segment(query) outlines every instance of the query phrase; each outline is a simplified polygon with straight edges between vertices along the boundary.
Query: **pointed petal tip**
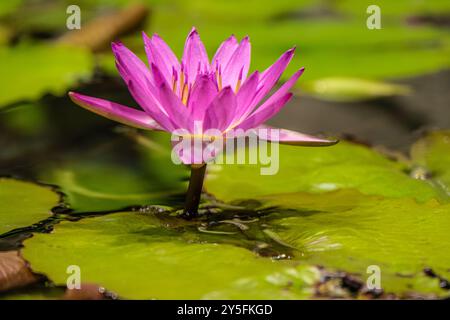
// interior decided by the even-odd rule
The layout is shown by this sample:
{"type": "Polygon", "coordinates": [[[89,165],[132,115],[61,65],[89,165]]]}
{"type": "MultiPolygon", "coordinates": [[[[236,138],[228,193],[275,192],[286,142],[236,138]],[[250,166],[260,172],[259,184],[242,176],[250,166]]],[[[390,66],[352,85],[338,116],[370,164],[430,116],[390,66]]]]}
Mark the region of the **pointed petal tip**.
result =
{"type": "Polygon", "coordinates": [[[223,42],[227,43],[231,43],[229,42],[237,44],[238,42],[237,38],[236,38],[235,34],[232,34],[223,42]]]}
{"type": "Polygon", "coordinates": [[[285,54],[290,57],[294,55],[296,50],[296,46],[293,47],[288,50],[287,50],[285,54]]]}
{"type": "Polygon", "coordinates": [[[317,142],[314,144],[309,145],[312,146],[321,146],[323,147],[328,146],[332,146],[337,144],[341,140],[337,139],[323,139],[323,142],[317,142]]]}
{"type": "Polygon", "coordinates": [[[119,40],[115,40],[117,41],[112,41],[111,43],[111,47],[114,49],[115,48],[124,46],[123,42],[119,40]]]}
{"type": "Polygon", "coordinates": [[[80,96],[80,94],[72,91],[69,91],[68,94],[69,98],[74,102],[76,103],[75,99],[76,100],[78,100],[80,96]]]}
{"type": "Polygon", "coordinates": [[[75,98],[76,100],[76,93],[71,91],[69,91],[68,94],[69,97],[73,102],[75,98]]]}
{"type": "Polygon", "coordinates": [[[198,32],[195,26],[192,26],[191,31],[189,33],[188,37],[195,35],[198,35],[198,32]]]}
{"type": "Polygon", "coordinates": [[[326,144],[326,146],[330,146],[335,145],[341,141],[338,139],[331,139],[333,140],[329,140],[328,144],[326,144]]]}
{"type": "Polygon", "coordinates": [[[282,144],[295,146],[312,147],[327,147],[335,145],[340,141],[338,140],[325,140],[325,139],[321,141],[281,141],[280,143],[282,144]]]}

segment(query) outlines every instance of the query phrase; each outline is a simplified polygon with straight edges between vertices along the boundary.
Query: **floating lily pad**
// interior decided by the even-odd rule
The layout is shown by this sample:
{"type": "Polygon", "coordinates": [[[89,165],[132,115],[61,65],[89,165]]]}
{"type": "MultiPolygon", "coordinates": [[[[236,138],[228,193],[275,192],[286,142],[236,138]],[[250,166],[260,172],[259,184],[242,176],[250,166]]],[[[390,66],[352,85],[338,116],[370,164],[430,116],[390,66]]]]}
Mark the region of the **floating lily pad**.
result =
{"type": "Polygon", "coordinates": [[[50,209],[59,203],[59,196],[49,188],[41,186],[31,183],[12,179],[0,178],[0,235],[6,232],[21,227],[25,227],[44,219],[50,217],[51,213],[50,209]]]}
{"type": "MultiPolygon", "coordinates": [[[[440,189],[428,180],[414,179],[408,174],[409,166],[407,162],[391,160],[365,146],[344,142],[329,148],[299,148],[287,146],[280,146],[278,175],[266,176],[260,174],[260,165],[229,165],[212,167],[207,180],[207,190],[218,198],[230,201],[255,199],[261,202],[260,206],[278,211],[264,218],[267,228],[263,231],[274,240],[287,246],[296,248],[293,259],[358,274],[362,278],[368,277],[367,268],[372,265],[380,266],[382,274],[382,287],[385,291],[403,295],[409,292],[438,295],[448,295],[447,291],[440,288],[438,279],[425,276],[423,269],[430,268],[445,278],[449,276],[447,248],[450,244],[450,237],[447,231],[450,226],[450,207],[440,189]]],[[[449,152],[445,140],[435,138],[427,146],[439,155],[434,165],[429,161],[422,164],[439,169],[442,175],[449,152]]],[[[428,157],[432,152],[420,153],[416,144],[416,157],[422,154],[428,157]]],[[[441,133],[438,137],[446,136],[441,133]]]]}
{"type": "Polygon", "coordinates": [[[404,95],[409,93],[410,89],[406,86],[377,81],[356,78],[334,77],[330,77],[309,82],[301,87],[308,93],[321,99],[327,100],[347,102],[366,100],[397,95],[404,95]]]}
{"type": "Polygon", "coordinates": [[[402,293],[413,291],[425,293],[446,294],[450,293],[440,288],[438,280],[424,277],[423,270],[427,267],[444,277],[450,277],[448,249],[450,245],[450,236],[448,232],[450,225],[450,204],[443,205],[434,200],[420,204],[412,199],[389,199],[377,196],[365,196],[354,190],[343,190],[321,195],[295,193],[273,196],[265,198],[265,205],[275,205],[280,207],[279,219],[271,220],[269,230],[282,241],[297,248],[299,258],[303,261],[358,274],[365,278],[369,276],[366,271],[371,264],[381,267],[382,287],[386,292],[402,293]],[[291,210],[297,210],[297,214],[293,214],[291,210]]]}
{"type": "Polygon", "coordinates": [[[44,273],[57,284],[65,285],[68,275],[65,271],[69,265],[79,265],[81,272],[81,282],[98,283],[124,298],[141,299],[297,299],[312,295],[311,285],[318,280],[319,274],[314,267],[300,266],[288,261],[273,261],[267,258],[261,258],[246,249],[224,244],[196,242],[187,234],[164,226],[152,215],[125,212],[92,218],[88,218],[75,222],[63,222],[56,226],[53,234],[38,234],[24,243],[23,255],[31,264],[32,270],[44,273]]]}
{"type": "Polygon", "coordinates": [[[36,99],[46,93],[52,93],[58,95],[63,94],[69,87],[75,85],[81,78],[90,76],[93,66],[93,61],[90,53],[84,49],[66,46],[48,45],[28,45],[24,44],[13,48],[4,47],[0,48],[0,65],[3,75],[0,85],[2,86],[2,94],[0,97],[0,106],[6,105],[19,101],[36,99]]]}
{"type": "MultiPolygon", "coordinates": [[[[235,199],[249,199],[266,195],[304,191],[315,193],[322,193],[340,189],[354,188],[367,195],[381,195],[387,197],[406,197],[413,198],[419,201],[424,201],[442,196],[429,182],[412,178],[405,172],[409,169],[406,163],[393,161],[373,150],[365,146],[342,141],[335,146],[324,148],[316,148],[298,147],[279,145],[279,171],[274,175],[261,175],[261,168],[266,166],[246,164],[221,165],[212,169],[206,180],[206,189],[219,199],[227,201],[235,199]]],[[[276,160],[274,156],[272,165],[276,166],[276,160]]]]}

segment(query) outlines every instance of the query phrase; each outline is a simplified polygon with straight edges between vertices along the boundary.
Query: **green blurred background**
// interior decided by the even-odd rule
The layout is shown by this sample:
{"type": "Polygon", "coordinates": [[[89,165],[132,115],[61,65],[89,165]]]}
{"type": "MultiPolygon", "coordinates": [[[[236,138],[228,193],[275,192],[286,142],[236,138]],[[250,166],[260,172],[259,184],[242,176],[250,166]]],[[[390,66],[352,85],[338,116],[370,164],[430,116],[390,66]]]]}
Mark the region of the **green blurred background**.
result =
{"type": "Polygon", "coordinates": [[[141,31],[159,33],[180,58],[186,36],[192,26],[196,25],[211,57],[222,40],[235,33],[239,38],[249,34],[252,44],[252,70],[264,70],[289,48],[297,46],[296,55],[283,76],[282,81],[303,65],[306,71],[295,88],[295,98],[278,116],[271,120],[272,124],[310,133],[325,133],[404,152],[422,131],[450,128],[449,66],[450,62],[450,2],[443,0],[428,1],[414,0],[391,1],[323,0],[295,1],[291,0],[209,1],[202,0],[142,1],[105,0],[89,1],[14,0],[1,2],[0,7],[0,111],[1,173],[8,174],[26,171],[31,159],[50,159],[53,152],[92,142],[88,137],[107,135],[115,124],[78,108],[69,101],[66,92],[73,90],[136,106],[116,72],[110,46],[111,41],[119,39],[145,60],[141,31]],[[65,23],[68,18],[67,6],[77,4],[81,11],[81,30],[68,30],[65,23]],[[381,11],[381,29],[369,30],[366,25],[368,5],[377,4],[381,11]]]}

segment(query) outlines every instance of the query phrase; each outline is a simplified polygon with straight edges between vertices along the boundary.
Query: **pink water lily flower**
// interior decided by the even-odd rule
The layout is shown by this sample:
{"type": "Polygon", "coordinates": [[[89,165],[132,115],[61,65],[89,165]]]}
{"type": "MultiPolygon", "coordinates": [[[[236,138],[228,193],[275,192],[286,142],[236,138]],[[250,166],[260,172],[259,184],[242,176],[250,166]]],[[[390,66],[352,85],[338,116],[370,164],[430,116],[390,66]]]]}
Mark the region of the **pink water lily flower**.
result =
{"type": "MultiPolygon", "coordinates": [[[[91,111],[118,122],[134,127],[147,130],[161,130],[173,133],[181,129],[195,136],[194,123],[201,123],[203,132],[213,128],[224,135],[235,129],[243,130],[265,128],[264,123],[280,111],[293,95],[289,91],[303,72],[304,68],[298,70],[267,99],[268,94],[274,87],[294,55],[294,49],[288,50],[271,66],[262,72],[255,71],[249,75],[251,45],[248,37],[243,38],[239,43],[233,34],[222,43],[210,61],[196,29],[194,27],[187,37],[181,62],[163,40],[156,33],[150,38],[143,32],[143,38],[148,61],[148,66],[120,42],[112,43],[112,49],[116,59],[116,66],[134,99],[141,108],[140,110],[102,99],[71,92],[69,96],[77,104],[91,111]]],[[[278,129],[276,136],[276,142],[296,145],[323,146],[335,144],[335,140],[327,140],[288,130],[278,129]]],[[[272,140],[271,130],[260,139],[272,140]]],[[[190,157],[182,157],[182,161],[187,164],[193,163],[190,157]]]]}

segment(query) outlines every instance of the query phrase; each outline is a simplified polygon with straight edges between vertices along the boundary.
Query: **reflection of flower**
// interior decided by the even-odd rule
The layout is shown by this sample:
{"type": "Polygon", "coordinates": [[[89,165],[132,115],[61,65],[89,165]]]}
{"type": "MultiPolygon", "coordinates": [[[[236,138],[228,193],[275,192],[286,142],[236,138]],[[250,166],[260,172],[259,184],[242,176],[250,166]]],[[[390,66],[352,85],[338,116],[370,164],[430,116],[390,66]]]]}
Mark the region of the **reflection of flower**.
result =
{"type": "MultiPolygon", "coordinates": [[[[193,134],[199,128],[194,128],[194,123],[202,123],[202,131],[213,129],[224,135],[234,129],[246,130],[261,127],[263,123],[276,114],[288,102],[292,95],[289,91],[305,68],[299,70],[271,96],[261,104],[263,99],[275,85],[294,54],[294,49],[287,50],[272,66],[260,73],[256,71],[247,77],[250,63],[250,40],[246,36],[239,44],[233,35],[222,43],[210,63],[205,49],[195,28],[187,36],[181,64],[168,46],[157,34],[150,38],[143,34],[146,51],[150,68],[121,43],[113,43],[112,47],[116,60],[117,69],[127,85],[130,92],[143,111],[101,99],[70,92],[71,99],[80,106],[113,120],[135,127],[150,130],[164,130],[172,133],[181,130],[193,134]]],[[[280,129],[275,136],[280,143],[299,145],[330,145],[336,142],[317,138],[296,132],[280,129]]],[[[260,138],[271,141],[270,134],[260,138]]],[[[186,163],[192,163],[188,157],[181,160],[186,163]]]]}

